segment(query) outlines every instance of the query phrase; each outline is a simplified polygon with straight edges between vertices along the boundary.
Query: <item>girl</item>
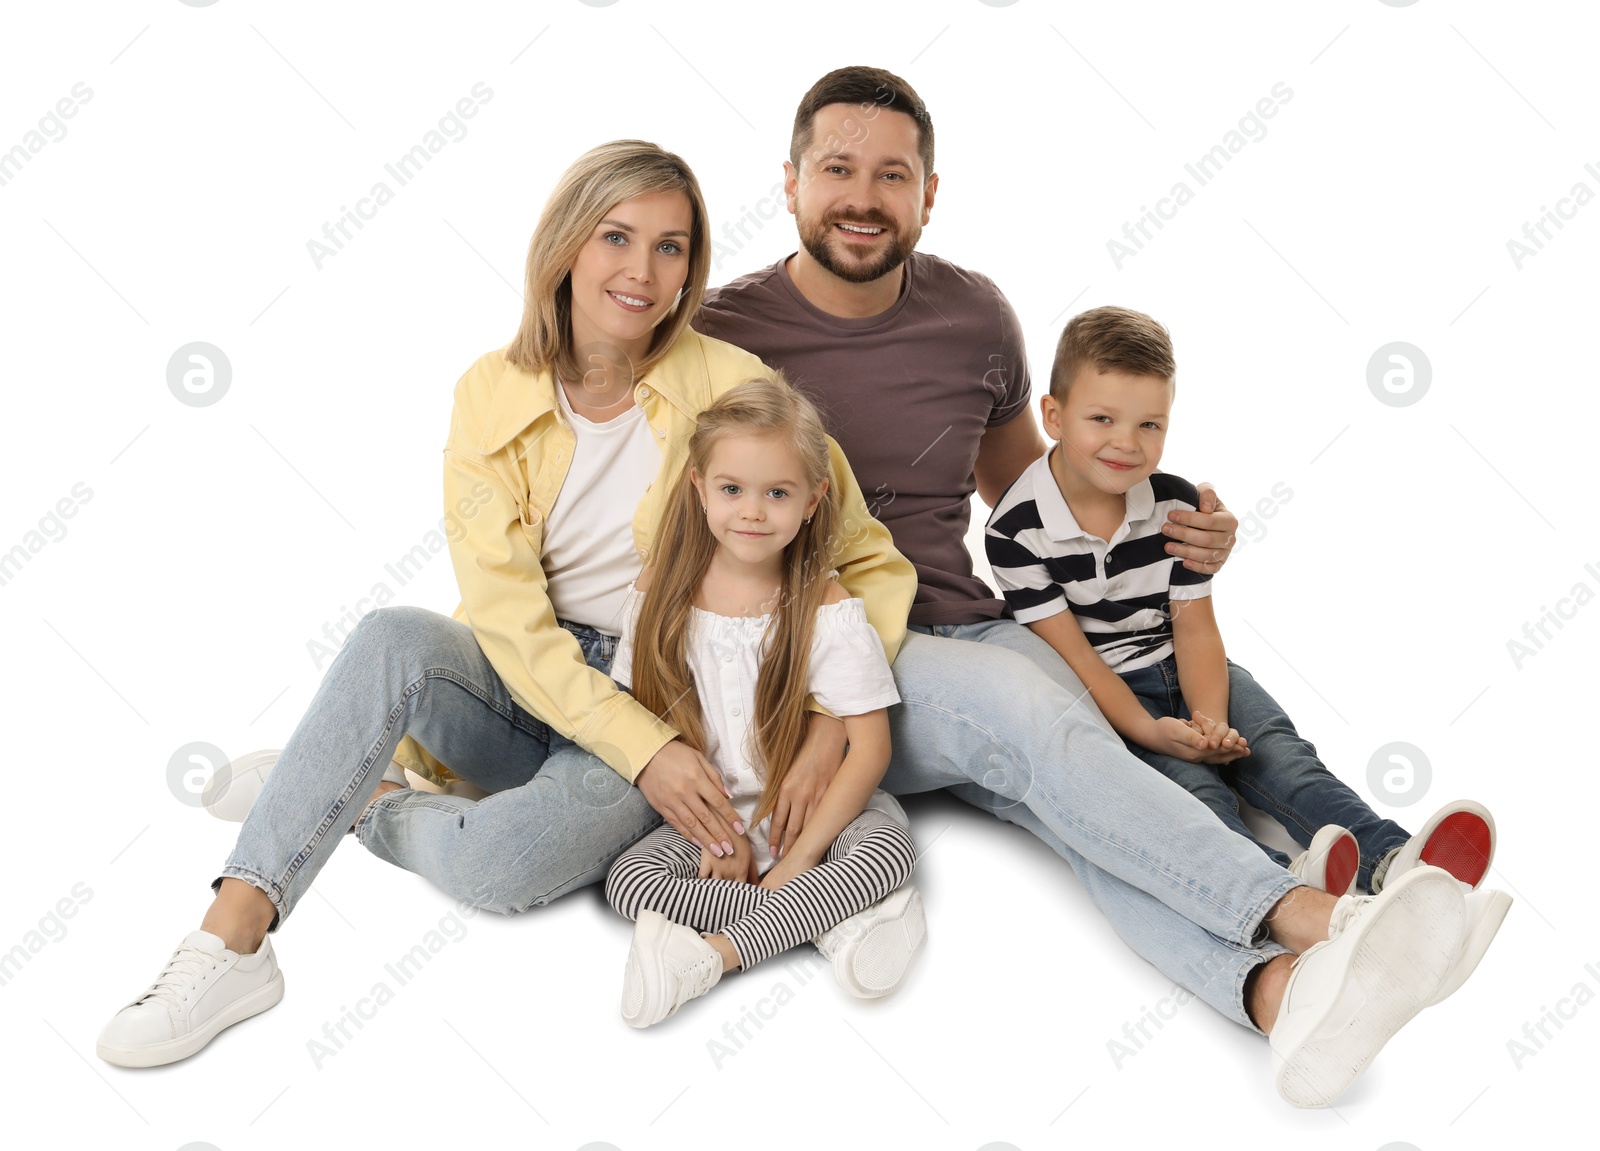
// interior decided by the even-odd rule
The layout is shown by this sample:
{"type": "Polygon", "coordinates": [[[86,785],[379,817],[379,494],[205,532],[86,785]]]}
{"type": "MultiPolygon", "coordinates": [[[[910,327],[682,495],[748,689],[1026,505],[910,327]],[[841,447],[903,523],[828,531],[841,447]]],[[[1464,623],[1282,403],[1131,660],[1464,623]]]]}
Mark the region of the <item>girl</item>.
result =
{"type": "MultiPolygon", "coordinates": [[[[228,786],[228,806],[246,812],[236,847],[212,883],[215,899],[151,986],[105,1025],[96,1048],[103,1059],[125,1066],[163,1065],[193,1055],[226,1027],[276,1005],[285,986],[268,936],[289,916],[349,829],[377,856],[426,877],[463,904],[509,914],[525,911],[601,878],[616,855],[663,819],[720,853],[742,829],[712,766],[692,744],[617,687],[609,675],[622,604],[654,534],[698,411],[734,384],[766,371],[755,357],[689,328],[705,289],[711,253],[705,206],[697,181],[682,159],[647,142],[606,143],[584,155],[560,178],[529,243],[522,324],[510,345],[482,356],[458,381],[444,456],[445,533],[462,597],[454,619],[411,606],[375,610],[351,633],[264,784],[242,777],[228,786]],[[481,800],[409,790],[391,761],[436,781],[458,776],[489,794],[481,800]]],[[[829,474],[854,526],[838,560],[842,582],[863,599],[888,651],[898,648],[915,585],[914,572],[870,514],[841,454],[835,453],[829,474]]],[[[794,771],[805,783],[839,743],[825,716],[800,751],[794,771]]]]}
{"type": "Polygon", "coordinates": [[[841,516],[828,476],[828,443],[815,407],[780,379],[747,382],[702,411],[661,525],[656,563],[641,576],[631,597],[611,674],[713,761],[746,831],[721,858],[671,826],[652,832],[618,860],[607,878],[607,898],[622,915],[638,919],[623,981],[622,1016],[632,1027],[650,1027],[714,986],[724,972],[748,967],[822,933],[878,902],[879,922],[861,925],[852,966],[863,973],[893,971],[864,995],[890,990],[924,938],[920,901],[909,887],[898,900],[883,898],[906,882],[916,855],[903,812],[877,788],[891,754],[886,708],[899,700],[884,652],[858,601],[830,577],[841,516]],[[767,837],[769,818],[804,731],[808,693],[844,720],[849,746],[845,760],[791,849],[779,857],[767,837]]]}

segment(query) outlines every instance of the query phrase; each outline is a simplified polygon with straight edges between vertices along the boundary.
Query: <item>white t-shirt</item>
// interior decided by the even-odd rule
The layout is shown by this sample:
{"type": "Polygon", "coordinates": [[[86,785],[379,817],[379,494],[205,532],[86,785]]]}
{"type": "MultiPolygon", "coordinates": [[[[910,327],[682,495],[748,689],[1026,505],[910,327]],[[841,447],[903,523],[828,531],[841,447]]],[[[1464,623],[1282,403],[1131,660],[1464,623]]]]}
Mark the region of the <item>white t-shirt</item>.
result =
{"type": "MultiPolygon", "coordinates": [[[[733,807],[746,826],[760,873],[774,864],[768,843],[770,816],[756,826],[749,826],[762,794],[763,781],[756,767],[754,716],[760,645],[770,617],[727,617],[692,608],[687,658],[702,710],[708,758],[718,768],[733,807]]],[[[881,640],[868,621],[862,599],[849,598],[818,609],[808,668],[808,691],[836,716],[859,715],[900,702],[881,640]]],[[[633,638],[642,594],[630,589],[624,611],[624,627],[612,662],[612,679],[630,688],[633,638]]],[[[896,800],[879,790],[866,805],[885,812],[895,823],[909,831],[909,822],[896,800]]]]}
{"type": "Polygon", "coordinates": [[[635,406],[609,421],[597,424],[573,412],[563,387],[558,382],[555,393],[576,437],[573,459],[553,507],[547,515],[541,559],[547,582],[547,592],[558,619],[586,625],[612,636],[621,633],[622,608],[632,581],[642,566],[632,540],[632,523],[638,505],[661,468],[661,452],[642,409],[635,406]]]}

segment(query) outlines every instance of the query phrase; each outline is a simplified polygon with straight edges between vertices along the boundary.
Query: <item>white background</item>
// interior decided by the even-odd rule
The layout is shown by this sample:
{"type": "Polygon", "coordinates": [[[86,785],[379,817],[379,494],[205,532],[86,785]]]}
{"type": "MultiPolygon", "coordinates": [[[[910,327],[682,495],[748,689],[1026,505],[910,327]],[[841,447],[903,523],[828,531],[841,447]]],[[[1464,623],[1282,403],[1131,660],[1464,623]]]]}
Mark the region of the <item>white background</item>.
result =
{"type": "MultiPolygon", "coordinates": [[[[1600,935],[1592,925],[1593,677],[1600,561],[1591,515],[1597,207],[1586,206],[1518,269],[1506,244],[1579,182],[1600,193],[1593,17],[1583,6],[1352,2],[1297,5],[838,4],[532,3],[345,5],[151,2],[9,6],[0,26],[0,150],[18,143],[79,82],[93,95],[0,189],[6,384],[0,550],[22,545],[63,498],[76,512],[0,589],[12,779],[0,949],[25,943],[63,896],[76,912],[0,989],[0,1076],[29,1145],[258,1148],[368,1141],[398,1146],[1008,1146],[1222,1144],[1440,1148],[1508,1145],[1578,1116],[1600,1048],[1600,935]],[[438,523],[439,454],[456,377],[515,330],[526,241],[558,172],[592,144],[626,135],[659,141],[696,166],[718,227],[755,208],[780,179],[795,103],[824,71],[852,62],[887,66],[915,84],[935,117],[942,187],[922,247],[993,276],[1022,317],[1038,382],[1069,314],[1108,301],[1151,311],[1173,330],[1181,369],[1168,469],[1213,483],[1247,522],[1216,595],[1230,653],[1267,683],[1334,768],[1385,812],[1414,824],[1452,795],[1480,797],[1500,818],[1496,882],[1519,900],[1472,982],[1402,1031],[1335,1111],[1295,1113],[1273,1094],[1266,1043],[1197,1004],[1172,1011],[1173,988],[1118,941],[1059,859],[1023,833],[936,796],[912,804],[932,933],[916,974],[894,1000],[864,1005],[781,960],[736,979],[648,1034],[629,1032],[616,1013],[628,929],[591,890],[516,920],[481,916],[320,1068],[306,1046],[454,909],[426,883],[352,848],[340,852],[277,941],[289,988],[285,1002],[180,1066],[135,1074],[99,1063],[94,1036],[197,921],[236,829],[178,800],[166,773],[177,748],[201,740],[232,754],[283,744],[321,677],[307,644],[383,581],[404,601],[449,612],[457,597],[445,558],[400,589],[384,569],[438,523]],[[449,146],[319,270],[306,247],[480,81],[494,94],[449,146]],[[1415,344],[1432,364],[1432,387],[1408,407],[1381,402],[1367,386],[1367,360],[1391,340],[1415,344]],[[214,406],[180,404],[165,383],[168,358],[192,340],[224,350],[233,382],[214,406]],[[1184,172],[1280,82],[1293,96],[1204,188],[1184,172]],[[1119,270],[1106,243],[1183,178],[1195,197],[1119,270]],[[1392,740],[1421,749],[1432,775],[1405,795],[1375,792],[1368,760],[1392,740]],[[707,1044],[782,986],[786,1003],[719,1066],[707,1044]],[[1517,661],[1507,642],[1562,603],[1570,619],[1517,661]],[[1174,1016],[1118,1064],[1107,1043],[1157,1010],[1174,1016]]],[[[722,252],[713,283],[779,259],[796,244],[783,213],[722,252]]]]}

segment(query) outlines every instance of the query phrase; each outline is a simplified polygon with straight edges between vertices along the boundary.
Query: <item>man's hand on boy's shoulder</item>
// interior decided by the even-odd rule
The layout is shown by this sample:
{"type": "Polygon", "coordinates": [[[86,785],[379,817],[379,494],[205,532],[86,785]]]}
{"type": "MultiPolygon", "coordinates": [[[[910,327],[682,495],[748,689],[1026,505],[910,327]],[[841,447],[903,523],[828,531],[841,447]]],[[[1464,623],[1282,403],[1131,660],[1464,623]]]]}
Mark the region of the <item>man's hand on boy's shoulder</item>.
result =
{"type": "Polygon", "coordinates": [[[1185,568],[1206,574],[1215,574],[1224,566],[1235,544],[1238,521],[1231,511],[1226,509],[1210,483],[1202,482],[1197,485],[1200,506],[1195,510],[1174,510],[1168,513],[1168,523],[1162,526],[1164,533],[1170,537],[1165,547],[1166,553],[1183,559],[1185,568]]]}

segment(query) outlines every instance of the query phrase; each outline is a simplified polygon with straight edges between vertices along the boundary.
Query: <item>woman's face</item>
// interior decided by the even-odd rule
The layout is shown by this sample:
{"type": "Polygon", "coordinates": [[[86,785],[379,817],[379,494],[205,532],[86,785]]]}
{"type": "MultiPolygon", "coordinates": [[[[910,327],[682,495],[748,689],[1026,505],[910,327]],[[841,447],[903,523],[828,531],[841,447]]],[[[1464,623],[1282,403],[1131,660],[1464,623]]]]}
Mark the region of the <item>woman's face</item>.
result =
{"type": "Polygon", "coordinates": [[[689,271],[692,210],[688,196],[679,190],[643,194],[620,202],[607,211],[580,250],[571,270],[572,334],[579,363],[587,363],[594,354],[611,360],[613,347],[637,363],[649,353],[653,330],[667,315],[685,282],[689,271]]]}

